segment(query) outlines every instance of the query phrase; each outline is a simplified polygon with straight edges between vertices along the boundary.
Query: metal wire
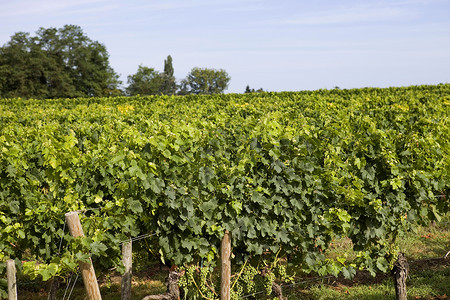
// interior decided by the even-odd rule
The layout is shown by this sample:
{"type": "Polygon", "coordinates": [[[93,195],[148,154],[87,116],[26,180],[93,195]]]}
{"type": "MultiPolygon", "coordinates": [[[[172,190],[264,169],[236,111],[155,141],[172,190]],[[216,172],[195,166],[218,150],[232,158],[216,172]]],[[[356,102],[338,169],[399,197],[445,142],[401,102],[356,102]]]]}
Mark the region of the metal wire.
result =
{"type": "Polygon", "coordinates": [[[67,299],[68,300],[70,299],[72,293],[76,283],[79,276],[79,272],[80,273],[78,269],[77,275],[73,283],[71,290],[67,299]]]}
{"type": "MultiPolygon", "coordinates": [[[[67,283],[65,291],[63,296],[63,300],[65,299],[66,295],[70,285],[72,279],[72,275],[70,275],[68,283],[67,283]]],[[[50,298],[50,293],[49,296],[50,298]]]]}
{"type": "Polygon", "coordinates": [[[126,240],[119,242],[119,244],[122,244],[127,243],[131,241],[132,242],[144,239],[150,237],[157,235],[156,233],[151,233],[153,234],[146,234],[142,235],[126,240]]]}
{"type": "MultiPolygon", "coordinates": [[[[319,280],[334,278],[334,276],[325,276],[323,277],[316,277],[305,280],[295,281],[291,283],[285,284],[280,284],[281,287],[290,287],[294,286],[298,284],[306,283],[319,280]]],[[[265,293],[265,291],[256,291],[258,292],[254,292],[254,293],[241,296],[241,298],[246,298],[258,295],[259,294],[265,293]]]]}

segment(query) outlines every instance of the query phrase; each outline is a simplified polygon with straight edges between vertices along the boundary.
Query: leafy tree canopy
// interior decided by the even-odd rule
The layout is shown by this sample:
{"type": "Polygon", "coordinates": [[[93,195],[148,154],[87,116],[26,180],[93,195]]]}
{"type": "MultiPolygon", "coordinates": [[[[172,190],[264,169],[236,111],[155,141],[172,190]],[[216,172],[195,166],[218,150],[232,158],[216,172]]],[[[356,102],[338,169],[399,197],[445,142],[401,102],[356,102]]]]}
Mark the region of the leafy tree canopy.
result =
{"type": "Polygon", "coordinates": [[[163,94],[172,95],[176,93],[177,87],[176,80],[174,76],[174,69],[172,63],[172,56],[171,58],[170,54],[164,62],[164,71],[162,74],[162,83],[160,91],[163,94]]]}
{"type": "Polygon", "coordinates": [[[161,73],[154,69],[141,65],[140,64],[136,73],[128,76],[128,86],[126,90],[128,95],[138,95],[136,94],[145,95],[153,95],[160,94],[163,82],[163,77],[161,73]]]}
{"type": "Polygon", "coordinates": [[[221,69],[220,70],[205,68],[201,68],[195,67],[191,71],[183,81],[182,79],[180,94],[216,94],[221,93],[228,88],[228,85],[231,78],[225,70],[221,69]]]}
{"type": "Polygon", "coordinates": [[[258,93],[263,92],[265,91],[261,88],[260,88],[257,90],[253,89],[255,88],[250,88],[249,84],[248,86],[247,84],[245,91],[245,93],[256,93],[254,92],[258,93]]]}
{"type": "Polygon", "coordinates": [[[36,36],[32,36],[28,33],[22,32],[15,33],[9,42],[0,47],[0,97],[47,98],[106,96],[121,94],[118,88],[119,83],[118,76],[109,64],[109,55],[104,45],[96,41],[92,41],[78,25],[66,25],[61,28],[41,28],[36,32],[36,36]]]}
{"type": "Polygon", "coordinates": [[[176,80],[174,76],[174,69],[172,63],[172,58],[170,54],[164,62],[164,72],[160,72],[152,68],[140,65],[136,73],[128,76],[128,86],[126,89],[127,95],[155,95],[159,94],[172,95],[176,93],[177,87],[176,80]]]}

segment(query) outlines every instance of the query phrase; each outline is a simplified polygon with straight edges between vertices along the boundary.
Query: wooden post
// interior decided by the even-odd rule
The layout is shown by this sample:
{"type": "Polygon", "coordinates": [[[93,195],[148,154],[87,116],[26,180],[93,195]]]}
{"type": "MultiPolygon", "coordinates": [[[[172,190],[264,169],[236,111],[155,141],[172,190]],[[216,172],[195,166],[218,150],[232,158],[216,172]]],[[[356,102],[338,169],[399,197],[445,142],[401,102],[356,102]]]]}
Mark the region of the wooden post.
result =
{"type": "Polygon", "coordinates": [[[15,262],[13,259],[9,259],[6,263],[7,273],[8,296],[8,300],[17,300],[17,294],[16,275],[16,271],[15,262]]]}
{"type": "Polygon", "coordinates": [[[395,290],[396,292],[396,299],[399,300],[407,300],[407,295],[406,282],[408,275],[409,269],[409,265],[405,256],[403,253],[399,253],[398,259],[397,260],[394,264],[393,270],[395,290]]]}
{"type": "Polygon", "coordinates": [[[56,295],[59,288],[61,282],[61,278],[59,277],[53,277],[53,278],[51,281],[49,293],[48,299],[46,300],[56,300],[56,295]]]}
{"type": "Polygon", "coordinates": [[[131,300],[131,291],[132,269],[132,242],[130,239],[130,241],[122,244],[122,249],[123,263],[125,268],[125,272],[122,277],[121,288],[121,300],[131,300]]]}
{"type": "Polygon", "coordinates": [[[221,296],[220,300],[230,300],[231,290],[230,292],[231,269],[231,264],[230,260],[231,252],[231,240],[230,233],[227,229],[221,243],[221,296]]]}
{"type": "MultiPolygon", "coordinates": [[[[100,291],[91,259],[88,259],[91,261],[88,263],[80,261],[79,266],[81,270],[83,280],[89,300],[101,300],[101,296],[100,291]]],[[[80,220],[77,212],[70,212],[65,214],[66,222],[69,228],[70,236],[77,237],[83,237],[84,235],[80,220]]]]}

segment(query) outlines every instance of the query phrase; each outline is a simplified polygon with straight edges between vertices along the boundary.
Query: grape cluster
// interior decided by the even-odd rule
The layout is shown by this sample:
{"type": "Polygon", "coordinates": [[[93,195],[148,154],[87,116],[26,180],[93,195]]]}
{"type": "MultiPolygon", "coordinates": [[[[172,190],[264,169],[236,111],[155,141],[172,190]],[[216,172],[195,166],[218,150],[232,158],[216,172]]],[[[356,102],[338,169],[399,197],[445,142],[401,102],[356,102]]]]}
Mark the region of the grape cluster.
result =
{"type": "Polygon", "coordinates": [[[208,276],[210,275],[210,271],[208,267],[201,267],[200,270],[199,278],[200,276],[199,287],[200,289],[202,294],[208,296],[206,297],[210,298],[212,297],[211,293],[212,293],[210,289],[206,286],[208,286],[207,283],[208,276]]]}
{"type": "Polygon", "coordinates": [[[278,264],[277,265],[275,271],[276,274],[279,279],[279,280],[283,281],[287,281],[289,277],[288,278],[286,267],[286,265],[280,263],[278,264]]]}
{"type": "Polygon", "coordinates": [[[272,285],[275,279],[275,274],[271,272],[268,272],[264,278],[264,286],[266,294],[267,295],[269,296],[272,292],[272,285]]]}
{"type": "MultiPolygon", "coordinates": [[[[178,282],[179,287],[186,289],[191,285],[191,281],[193,280],[194,270],[195,272],[195,266],[190,266],[186,268],[184,268],[185,273],[184,276],[181,276],[178,282]]],[[[183,270],[182,268],[181,270],[183,270]]]]}
{"type": "Polygon", "coordinates": [[[245,288],[245,292],[248,293],[253,293],[256,291],[255,278],[259,273],[257,269],[250,265],[246,267],[241,276],[241,282],[245,288]]]}
{"type": "Polygon", "coordinates": [[[238,281],[233,288],[233,290],[231,292],[231,300],[238,300],[243,294],[243,287],[238,281]]]}

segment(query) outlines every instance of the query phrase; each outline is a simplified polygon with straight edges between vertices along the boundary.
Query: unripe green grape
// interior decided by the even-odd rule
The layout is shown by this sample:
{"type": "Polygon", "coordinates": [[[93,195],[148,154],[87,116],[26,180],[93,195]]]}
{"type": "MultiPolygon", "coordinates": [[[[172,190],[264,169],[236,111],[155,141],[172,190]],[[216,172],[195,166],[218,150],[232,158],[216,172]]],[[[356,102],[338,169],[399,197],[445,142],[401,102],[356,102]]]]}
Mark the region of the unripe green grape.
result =
{"type": "MultiPolygon", "coordinates": [[[[187,287],[188,281],[188,277],[186,273],[185,274],[179,278],[178,285],[181,287],[187,287]]],[[[186,270],[184,271],[186,272],[186,270]]]]}
{"type": "Polygon", "coordinates": [[[232,291],[230,296],[231,300],[239,300],[239,295],[237,294],[233,291],[232,291]]]}
{"type": "Polygon", "coordinates": [[[239,299],[239,296],[242,296],[243,292],[243,289],[242,285],[237,282],[234,287],[232,291],[231,292],[231,298],[234,299],[239,299]]]}
{"type": "Polygon", "coordinates": [[[270,295],[272,292],[272,286],[273,282],[275,279],[275,275],[272,273],[268,273],[264,278],[264,286],[266,293],[266,295],[270,295]]]}
{"type": "Polygon", "coordinates": [[[244,286],[247,293],[250,293],[255,291],[255,277],[258,273],[258,272],[254,267],[250,266],[246,267],[242,275],[241,276],[241,281],[244,286]]]}
{"type": "Polygon", "coordinates": [[[279,279],[285,281],[287,277],[286,266],[282,264],[278,264],[276,270],[277,274],[279,279]]]}

